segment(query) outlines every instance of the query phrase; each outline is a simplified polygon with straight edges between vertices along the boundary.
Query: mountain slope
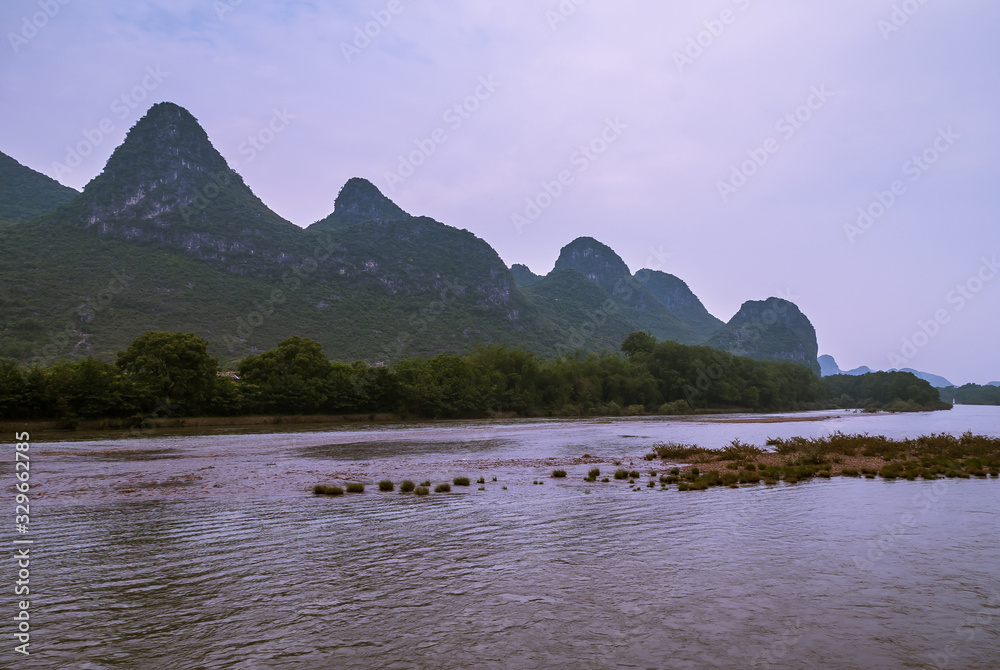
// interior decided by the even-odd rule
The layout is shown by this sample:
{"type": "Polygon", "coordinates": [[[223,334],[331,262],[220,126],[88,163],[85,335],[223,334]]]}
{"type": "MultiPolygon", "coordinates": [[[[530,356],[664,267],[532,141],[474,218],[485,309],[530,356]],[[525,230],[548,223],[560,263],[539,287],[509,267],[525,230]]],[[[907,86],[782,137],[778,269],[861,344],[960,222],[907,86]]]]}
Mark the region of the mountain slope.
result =
{"type": "Polygon", "coordinates": [[[819,374],[821,369],[817,359],[818,350],[815,329],[794,303],[773,297],[763,301],[747,301],[725,327],[709,340],[708,345],[719,350],[759,360],[772,360],[798,363],[819,374]]]}
{"type": "Polygon", "coordinates": [[[77,191],[60,184],[56,181],[23,165],[8,155],[0,152],[0,221],[17,222],[31,219],[51,211],[78,195],[77,191]]]}
{"type": "Polygon", "coordinates": [[[635,326],[637,330],[647,331],[660,340],[670,340],[685,344],[698,344],[704,342],[704,338],[673,314],[643,285],[634,279],[627,265],[612,249],[590,237],[581,237],[563,247],[553,270],[574,270],[595,282],[606,292],[623,318],[635,326]]]}
{"type": "Polygon", "coordinates": [[[709,313],[702,303],[682,279],[664,272],[644,269],[637,272],[635,276],[669,311],[706,340],[724,327],[725,323],[709,313]]]}
{"type": "Polygon", "coordinates": [[[617,350],[627,334],[640,329],[620,313],[606,291],[594,282],[575,270],[561,269],[555,270],[531,285],[521,287],[522,292],[554,325],[559,334],[555,344],[556,354],[571,353],[577,350],[596,351],[607,349],[617,350]]]}
{"type": "Polygon", "coordinates": [[[526,265],[520,264],[513,264],[510,268],[513,277],[517,286],[521,287],[530,286],[540,281],[542,277],[533,273],[526,265]]]}

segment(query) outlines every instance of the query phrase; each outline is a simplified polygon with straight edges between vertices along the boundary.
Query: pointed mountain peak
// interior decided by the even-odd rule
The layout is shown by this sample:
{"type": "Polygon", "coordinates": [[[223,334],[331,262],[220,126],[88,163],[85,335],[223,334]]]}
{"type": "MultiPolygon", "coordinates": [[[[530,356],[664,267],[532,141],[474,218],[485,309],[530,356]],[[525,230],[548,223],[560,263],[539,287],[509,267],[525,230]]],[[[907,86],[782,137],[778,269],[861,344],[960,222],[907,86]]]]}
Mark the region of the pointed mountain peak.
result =
{"type": "Polygon", "coordinates": [[[607,289],[611,287],[623,277],[631,277],[631,273],[628,267],[622,259],[613,249],[591,237],[579,237],[561,249],[559,257],[555,264],[554,269],[558,270],[567,269],[577,270],[607,289]]]}
{"type": "Polygon", "coordinates": [[[333,213],[324,219],[310,226],[311,229],[324,230],[355,223],[372,222],[382,223],[390,221],[409,219],[410,215],[399,207],[387,197],[371,182],[363,178],[355,177],[348,180],[339,193],[336,199],[333,213]]]}
{"type": "Polygon", "coordinates": [[[228,164],[212,145],[207,134],[192,114],[175,103],[161,102],[152,106],[147,112],[129,131],[123,143],[113,153],[103,171],[87,188],[105,177],[118,181],[132,181],[139,179],[169,177],[175,178],[187,171],[206,174],[229,172],[228,164]]]}
{"type": "Polygon", "coordinates": [[[89,182],[81,195],[48,217],[57,224],[83,228],[100,235],[160,246],[173,247],[220,265],[233,272],[250,273],[256,267],[275,260],[278,264],[292,262],[296,226],[278,216],[259,200],[213,146],[205,131],[188,111],[174,103],[157,103],[129,131],[123,143],[115,149],[101,174],[89,182]]]}

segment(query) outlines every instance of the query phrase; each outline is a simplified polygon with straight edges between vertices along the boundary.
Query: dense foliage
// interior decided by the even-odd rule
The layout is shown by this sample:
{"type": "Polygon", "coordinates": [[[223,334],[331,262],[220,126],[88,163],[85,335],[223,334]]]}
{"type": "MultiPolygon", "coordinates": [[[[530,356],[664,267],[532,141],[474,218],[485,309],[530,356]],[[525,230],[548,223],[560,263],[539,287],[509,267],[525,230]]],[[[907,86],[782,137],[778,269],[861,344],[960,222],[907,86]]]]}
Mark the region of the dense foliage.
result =
{"type": "Polygon", "coordinates": [[[938,391],[927,382],[918,378],[911,373],[899,372],[875,372],[857,376],[847,375],[835,375],[824,378],[832,398],[837,398],[840,405],[846,407],[873,407],[894,410],[911,410],[924,407],[935,408],[942,405],[938,391]]]}
{"type": "Polygon", "coordinates": [[[550,360],[514,348],[487,347],[465,356],[443,355],[403,359],[391,367],[331,362],[316,341],[296,336],[285,340],[273,349],[243,359],[235,372],[223,373],[201,339],[186,333],[148,332],[139,337],[110,364],[95,360],[25,368],[11,361],[0,361],[0,419],[43,419],[138,418],[151,415],[332,414],[391,413],[425,417],[477,417],[508,413],[526,416],[551,415],[674,413],[713,409],[788,410],[836,406],[910,409],[935,405],[938,392],[907,372],[821,379],[800,365],[740,358],[710,348],[658,341],[647,333],[631,333],[622,344],[622,353],[574,354],[550,360]]]}
{"type": "Polygon", "coordinates": [[[1000,387],[990,385],[984,386],[973,384],[967,384],[960,387],[949,387],[939,389],[941,400],[948,403],[954,400],[957,404],[970,405],[1000,405],[1000,387]]]}

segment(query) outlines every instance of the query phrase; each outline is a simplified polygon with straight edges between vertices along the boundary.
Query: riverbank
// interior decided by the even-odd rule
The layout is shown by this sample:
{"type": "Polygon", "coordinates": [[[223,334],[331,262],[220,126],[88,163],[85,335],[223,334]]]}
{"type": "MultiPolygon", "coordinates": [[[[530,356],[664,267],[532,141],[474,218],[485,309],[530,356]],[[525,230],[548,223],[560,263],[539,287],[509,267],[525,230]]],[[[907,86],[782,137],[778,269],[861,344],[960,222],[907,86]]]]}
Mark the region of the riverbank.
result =
{"type": "MultiPolygon", "coordinates": [[[[493,412],[488,415],[456,418],[428,418],[409,414],[381,413],[328,415],[289,415],[198,417],[166,417],[0,421],[0,434],[26,432],[46,439],[63,440],[80,439],[88,434],[130,436],[169,432],[181,434],[220,434],[265,428],[279,430],[310,430],[328,427],[364,424],[382,425],[455,423],[481,420],[598,419],[616,420],[621,418],[690,420],[741,423],[764,423],[809,422],[817,420],[814,412],[839,411],[873,414],[900,414],[898,410],[875,411],[858,408],[821,407],[798,410],[752,412],[741,408],[698,409],[685,413],[643,413],[635,411],[609,415],[551,412],[541,416],[525,416],[512,412],[493,412]]],[[[942,411],[939,408],[923,408],[906,412],[942,411]]]]}

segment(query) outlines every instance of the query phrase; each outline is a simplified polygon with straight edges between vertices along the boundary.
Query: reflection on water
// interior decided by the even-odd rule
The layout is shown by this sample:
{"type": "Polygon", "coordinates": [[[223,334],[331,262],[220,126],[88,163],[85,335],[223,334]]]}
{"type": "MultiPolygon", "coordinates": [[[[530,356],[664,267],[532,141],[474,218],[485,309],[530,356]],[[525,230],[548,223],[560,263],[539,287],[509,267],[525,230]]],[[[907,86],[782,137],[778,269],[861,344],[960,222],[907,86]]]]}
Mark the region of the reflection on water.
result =
{"type": "MultiPolygon", "coordinates": [[[[56,498],[39,503],[33,598],[32,668],[327,668],[331,667],[642,668],[995,668],[1000,641],[1000,481],[891,481],[850,479],[688,493],[585,484],[577,477],[538,486],[503,471],[500,484],[422,499],[393,493],[315,499],[299,489],[239,498],[195,496],[148,500],[56,498]]],[[[515,423],[252,436],[176,437],[141,445],[193,455],[216,454],[219,469],[232,462],[246,475],[329,460],[446,461],[490,455],[505,458],[579,455],[582,450],[638,457],[667,432],[703,444],[731,435],[762,444],[747,432],[811,435],[829,423],[877,418],[868,432],[894,435],[894,417],[848,417],[811,424],[723,424],[656,421],[515,423]]],[[[180,461],[108,462],[53,455],[41,488],[54,488],[74,471],[104,477],[118,468],[169,468],[180,461]]],[[[934,425],[956,420],[942,414],[909,418],[915,433],[953,431],[934,425]]],[[[965,415],[975,432],[1000,431],[1000,412],[965,415]]],[[[130,444],[92,443],[34,445],[40,451],[101,449],[130,444]]]]}

